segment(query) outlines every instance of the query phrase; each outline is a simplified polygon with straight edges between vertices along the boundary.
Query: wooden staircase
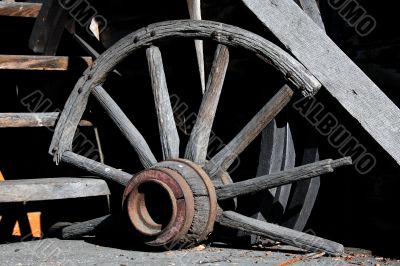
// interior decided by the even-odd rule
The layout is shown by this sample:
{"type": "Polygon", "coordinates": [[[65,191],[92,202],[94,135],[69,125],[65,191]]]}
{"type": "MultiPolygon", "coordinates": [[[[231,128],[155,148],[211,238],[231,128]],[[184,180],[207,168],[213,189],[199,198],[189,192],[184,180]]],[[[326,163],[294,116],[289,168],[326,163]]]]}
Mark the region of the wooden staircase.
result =
{"type": "MultiPolygon", "coordinates": [[[[92,63],[92,57],[81,57],[55,56],[66,21],[66,15],[60,17],[61,21],[53,21],[61,26],[55,29],[48,30],[53,23],[42,24],[57,1],[46,1],[43,5],[39,3],[13,2],[15,1],[5,0],[7,1],[0,1],[0,17],[16,17],[37,19],[29,43],[33,51],[41,53],[38,55],[16,55],[0,54],[0,71],[4,70],[13,71],[66,71],[70,69],[71,65],[78,61],[87,65],[92,63]]],[[[39,179],[5,180],[0,172],[0,207],[4,204],[15,204],[15,210],[19,209],[24,202],[53,200],[79,198],[99,196],[108,196],[110,192],[105,181],[99,179],[89,178],[77,178],[73,177],[61,178],[39,179]]],[[[7,128],[29,128],[54,127],[60,113],[54,112],[46,113],[0,113],[0,127],[2,132],[7,128]]],[[[79,126],[92,127],[96,130],[90,121],[82,120],[79,126]]],[[[4,233],[1,229],[1,224],[9,213],[0,213],[0,234],[4,233]]],[[[15,213],[9,215],[15,217],[15,213]]],[[[17,221],[22,218],[14,219],[17,221]]]]}

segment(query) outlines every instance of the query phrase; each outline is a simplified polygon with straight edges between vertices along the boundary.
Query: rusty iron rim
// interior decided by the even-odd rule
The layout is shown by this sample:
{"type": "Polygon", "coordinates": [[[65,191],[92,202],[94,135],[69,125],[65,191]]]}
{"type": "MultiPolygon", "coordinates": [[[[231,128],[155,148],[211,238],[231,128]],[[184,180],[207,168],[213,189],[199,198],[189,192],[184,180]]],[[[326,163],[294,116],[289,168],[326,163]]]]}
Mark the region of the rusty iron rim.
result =
{"type": "Polygon", "coordinates": [[[169,197],[170,202],[172,206],[172,211],[170,219],[170,223],[177,218],[177,204],[174,199],[174,195],[172,190],[164,183],[156,180],[144,180],[138,183],[137,184],[131,194],[128,198],[128,214],[131,221],[135,228],[139,233],[149,237],[163,234],[168,228],[169,224],[163,228],[161,224],[156,223],[150,215],[145,202],[145,198],[146,196],[138,191],[140,186],[144,184],[151,183],[156,184],[163,188],[167,193],[169,197]]]}
{"type": "Polygon", "coordinates": [[[189,186],[181,175],[168,169],[159,168],[161,169],[148,169],[141,172],[134,176],[125,189],[123,202],[128,212],[129,219],[140,237],[143,238],[148,245],[157,246],[165,245],[176,240],[188,231],[193,220],[194,212],[194,198],[189,186]],[[161,225],[155,223],[148,213],[143,200],[143,195],[138,190],[139,186],[146,183],[154,183],[158,185],[167,192],[172,205],[172,213],[167,226],[161,229],[161,225]]]}

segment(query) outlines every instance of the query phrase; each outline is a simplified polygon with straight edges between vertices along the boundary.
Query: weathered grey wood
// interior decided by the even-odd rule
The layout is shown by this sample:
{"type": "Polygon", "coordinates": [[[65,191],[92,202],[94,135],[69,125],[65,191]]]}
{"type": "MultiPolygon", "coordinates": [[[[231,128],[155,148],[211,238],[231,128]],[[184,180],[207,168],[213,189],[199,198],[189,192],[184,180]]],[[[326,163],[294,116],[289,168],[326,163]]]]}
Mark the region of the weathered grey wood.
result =
{"type": "Polygon", "coordinates": [[[33,18],[37,17],[39,13],[42,6],[42,4],[38,3],[30,3],[16,2],[6,3],[2,1],[0,3],[0,16],[22,17],[29,17],[33,18]]]}
{"type": "Polygon", "coordinates": [[[284,243],[313,252],[318,251],[323,251],[330,255],[337,256],[343,254],[345,248],[341,244],[315,236],[311,235],[273,224],[261,221],[241,215],[232,211],[224,211],[219,218],[218,216],[218,221],[221,225],[266,237],[272,240],[284,243]]]}
{"type": "MultiPolygon", "coordinates": [[[[45,56],[23,55],[0,55],[0,69],[7,70],[35,70],[58,71],[64,71],[69,69],[70,65],[70,58],[65,56],[45,56]]],[[[78,59],[85,63],[89,66],[92,62],[91,57],[79,57],[78,59]]]]}
{"type": "Polygon", "coordinates": [[[254,140],[268,124],[289,102],[293,95],[293,91],[289,86],[285,85],[279,91],[256,115],[239,133],[234,139],[219,152],[205,165],[205,169],[213,179],[218,179],[219,172],[227,170],[234,161],[237,156],[254,140]]]}
{"type": "MultiPolygon", "coordinates": [[[[290,127],[288,123],[285,124],[283,137],[285,147],[283,151],[282,162],[282,170],[286,170],[294,168],[296,159],[296,157],[294,145],[291,131],[290,127]]],[[[280,186],[276,188],[276,197],[273,203],[278,203],[280,210],[277,212],[275,209],[276,220],[280,220],[283,216],[286,209],[288,203],[292,185],[287,183],[286,185],[280,186]]]]}
{"type": "MultiPolygon", "coordinates": [[[[309,218],[318,194],[320,183],[320,177],[318,176],[313,178],[296,182],[295,188],[291,194],[290,201],[286,208],[284,217],[280,219],[282,225],[289,228],[300,231],[304,229],[309,218]]],[[[301,165],[303,165],[319,161],[319,152],[316,144],[315,137],[313,132],[309,132],[303,142],[309,147],[305,148],[301,165]]],[[[300,5],[304,11],[321,29],[326,30],[319,10],[319,4],[318,0],[300,0],[300,5]]]]}
{"type": "Polygon", "coordinates": [[[95,87],[92,92],[92,93],[116,125],[127,139],[131,145],[135,150],[142,164],[146,168],[150,167],[157,162],[147,143],[144,138],[120,108],[104,89],[100,86],[95,87]]]}
{"type": "Polygon", "coordinates": [[[93,160],[87,158],[83,156],[77,154],[70,151],[65,151],[67,152],[63,153],[62,161],[66,163],[71,164],[75,166],[105,179],[110,180],[116,182],[125,186],[133,176],[133,175],[127,173],[93,160]]]}
{"type": "Polygon", "coordinates": [[[87,221],[78,223],[68,226],[64,227],[61,231],[61,238],[64,239],[72,239],[81,237],[87,235],[92,235],[96,234],[96,232],[102,229],[107,227],[111,228],[114,223],[114,219],[112,215],[107,215],[102,217],[101,217],[87,221]]]}
{"type": "Polygon", "coordinates": [[[164,160],[176,158],[179,158],[179,144],[180,142],[178,133],[170,100],[163,64],[161,53],[158,47],[152,46],[146,50],[147,58],[152,84],[153,93],[158,120],[159,131],[164,160]]]}
{"type": "MultiPolygon", "coordinates": [[[[303,231],[308,221],[312,211],[317,198],[320,185],[320,178],[321,177],[317,176],[310,179],[300,181],[296,182],[296,186],[291,196],[291,201],[287,207],[286,214],[281,225],[299,231],[303,231]]],[[[303,159],[301,165],[303,165],[319,161],[319,152],[316,146],[312,145],[304,150],[303,159]]],[[[312,139],[316,135],[311,133],[308,139],[312,139]]],[[[312,140],[310,144],[315,144],[312,140]]]]}
{"type": "MultiPolygon", "coordinates": [[[[59,116],[59,112],[55,112],[51,113],[0,113],[0,128],[11,128],[32,127],[54,127],[59,116]]],[[[93,126],[92,122],[85,120],[81,120],[79,124],[81,126],[93,126]]]]}
{"type": "Polygon", "coordinates": [[[299,0],[301,6],[304,11],[322,30],[325,30],[325,28],[321,15],[320,10],[318,5],[317,0],[299,0]]]}
{"type": "Polygon", "coordinates": [[[333,172],[335,168],[352,164],[352,161],[350,157],[346,157],[341,159],[335,160],[328,159],[310,164],[301,166],[281,172],[275,173],[246,180],[227,185],[221,186],[216,188],[217,195],[219,200],[224,200],[229,198],[233,198],[238,196],[260,191],[271,188],[278,187],[283,185],[310,178],[327,173],[333,172]]]}
{"type": "Polygon", "coordinates": [[[104,180],[89,178],[48,178],[46,179],[35,179],[13,180],[7,180],[0,183],[0,203],[24,202],[31,201],[39,201],[64,199],[79,198],[97,196],[109,195],[110,193],[108,186],[104,180]]]}
{"type": "MultiPolygon", "coordinates": [[[[202,90],[204,94],[205,88],[205,73],[204,58],[204,54],[203,41],[201,40],[195,40],[195,46],[198,65],[202,90]]],[[[201,1],[199,0],[187,0],[188,7],[190,16],[191,19],[196,20],[200,20],[202,19],[201,10],[201,1]]]]}
{"type": "Polygon", "coordinates": [[[79,80],[66,103],[55,131],[49,151],[53,155],[56,162],[60,161],[63,152],[71,149],[75,130],[81,118],[86,106],[90,92],[96,86],[101,85],[108,75],[122,60],[141,47],[150,45],[157,40],[171,37],[204,38],[210,38],[224,45],[229,45],[238,46],[251,51],[266,59],[275,67],[284,74],[287,79],[300,89],[304,95],[312,95],[316,93],[322,85],[300,64],[293,58],[277,46],[259,36],[239,28],[216,22],[206,21],[178,20],[180,21],[167,21],[151,25],[145,28],[139,30],[123,38],[99,57],[90,69],[86,71],[81,79],[79,80]],[[53,154],[53,150],[57,151],[53,154]]]}
{"type": "Polygon", "coordinates": [[[361,125],[392,157],[400,165],[400,136],[399,132],[400,124],[400,110],[338,46],[291,0],[242,0],[248,7],[262,22],[296,57],[306,67],[311,71],[326,88],[333,97],[337,99],[340,103],[361,125]]]}
{"type": "Polygon", "coordinates": [[[196,122],[192,130],[188,144],[186,148],[185,158],[195,162],[201,165],[205,164],[210,135],[215,116],[227,69],[229,62],[229,51],[227,47],[219,44],[216,50],[212,67],[208,80],[207,87],[198,113],[196,122]]]}
{"type": "MultiPolygon", "coordinates": [[[[296,157],[295,149],[289,123],[287,121],[283,126],[278,126],[275,118],[262,132],[261,146],[259,159],[259,163],[256,177],[263,176],[283,171],[294,168],[296,157]]],[[[266,221],[274,223],[280,222],[285,213],[291,191],[291,183],[283,186],[269,189],[256,194],[252,198],[252,202],[254,202],[249,209],[248,216],[262,221],[266,221]]],[[[257,243],[261,237],[253,235],[251,239],[252,244],[257,243]]]]}

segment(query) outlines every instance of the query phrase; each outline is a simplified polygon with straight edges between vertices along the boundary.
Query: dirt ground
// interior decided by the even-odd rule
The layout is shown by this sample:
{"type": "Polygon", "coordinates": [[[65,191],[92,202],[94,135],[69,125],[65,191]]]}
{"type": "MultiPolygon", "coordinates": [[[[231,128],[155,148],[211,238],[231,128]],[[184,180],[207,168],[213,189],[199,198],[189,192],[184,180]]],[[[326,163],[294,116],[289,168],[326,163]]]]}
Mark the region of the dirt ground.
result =
{"type": "Polygon", "coordinates": [[[280,251],[268,250],[253,250],[233,249],[222,247],[211,247],[199,246],[190,250],[176,251],[154,252],[134,251],[107,247],[103,245],[94,244],[89,241],[78,240],[70,241],[54,239],[46,239],[37,241],[14,243],[10,244],[0,245],[0,265],[66,265],[70,266],[77,265],[167,265],[259,265],[351,265],[400,265],[400,260],[392,260],[374,256],[368,251],[348,248],[346,251],[348,255],[338,258],[326,257],[321,254],[307,254],[297,251],[286,252],[291,249],[287,247],[281,247],[280,251]]]}

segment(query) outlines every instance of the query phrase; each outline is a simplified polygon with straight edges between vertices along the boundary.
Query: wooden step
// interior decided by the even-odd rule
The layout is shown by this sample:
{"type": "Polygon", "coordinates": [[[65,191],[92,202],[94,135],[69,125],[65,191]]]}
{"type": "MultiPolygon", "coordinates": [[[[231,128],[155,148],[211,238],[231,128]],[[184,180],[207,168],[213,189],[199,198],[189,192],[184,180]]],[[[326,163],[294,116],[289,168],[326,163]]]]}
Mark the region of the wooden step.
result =
{"type": "Polygon", "coordinates": [[[40,201],[51,200],[68,199],[89,197],[110,195],[109,188],[104,180],[89,178],[71,178],[66,177],[64,178],[32,179],[18,180],[8,180],[0,182],[0,203],[14,203],[19,202],[40,201]]]}
{"type": "MultiPolygon", "coordinates": [[[[53,112],[51,113],[0,113],[0,128],[21,128],[42,127],[54,127],[60,114],[57,112],[53,112]]],[[[93,126],[92,122],[85,120],[81,120],[79,125],[83,127],[88,127],[93,126]]]]}
{"type": "Polygon", "coordinates": [[[34,70],[57,71],[64,71],[68,70],[71,64],[75,64],[79,63],[85,65],[92,65],[92,57],[78,57],[56,56],[46,56],[24,55],[0,55],[0,70],[34,70]]]}
{"type": "Polygon", "coordinates": [[[43,4],[39,3],[34,3],[12,2],[8,3],[4,2],[0,2],[0,16],[17,17],[25,17],[36,18],[38,15],[43,4]]]}

